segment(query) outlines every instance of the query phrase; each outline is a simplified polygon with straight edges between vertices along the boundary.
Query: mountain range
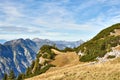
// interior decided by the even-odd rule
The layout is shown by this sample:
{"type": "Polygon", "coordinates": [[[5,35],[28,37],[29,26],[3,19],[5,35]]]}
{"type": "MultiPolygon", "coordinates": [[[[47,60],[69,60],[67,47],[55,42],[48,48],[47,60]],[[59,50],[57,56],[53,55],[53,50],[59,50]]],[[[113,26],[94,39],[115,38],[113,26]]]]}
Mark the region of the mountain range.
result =
{"type": "Polygon", "coordinates": [[[17,76],[20,73],[24,73],[27,67],[30,66],[32,61],[35,60],[37,52],[40,48],[41,47],[44,45],[54,45],[58,48],[62,50],[63,49],[67,47],[73,48],[78,46],[84,42],[82,40],[78,41],[71,42],[65,41],[53,41],[46,39],[42,39],[36,38],[31,40],[29,39],[24,39],[20,38],[20,39],[13,40],[5,42],[4,44],[0,44],[0,78],[2,78],[4,73],[7,73],[8,74],[10,70],[13,70],[17,76]]]}

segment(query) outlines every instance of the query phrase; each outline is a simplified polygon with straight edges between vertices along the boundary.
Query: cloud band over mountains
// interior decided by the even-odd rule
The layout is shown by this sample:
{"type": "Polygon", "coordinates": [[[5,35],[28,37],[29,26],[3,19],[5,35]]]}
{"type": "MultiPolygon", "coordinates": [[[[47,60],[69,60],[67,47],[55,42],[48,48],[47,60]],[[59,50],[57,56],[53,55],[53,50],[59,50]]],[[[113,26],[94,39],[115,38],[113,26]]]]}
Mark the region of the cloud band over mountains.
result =
{"type": "Polygon", "coordinates": [[[54,40],[58,39],[63,40],[78,40],[80,39],[87,40],[91,38],[96,35],[96,33],[104,28],[116,23],[120,22],[120,1],[118,0],[95,0],[97,1],[91,0],[83,0],[85,1],[77,0],[18,0],[0,0],[0,37],[4,39],[13,39],[22,37],[25,38],[32,38],[36,37],[53,39],[54,40]]]}

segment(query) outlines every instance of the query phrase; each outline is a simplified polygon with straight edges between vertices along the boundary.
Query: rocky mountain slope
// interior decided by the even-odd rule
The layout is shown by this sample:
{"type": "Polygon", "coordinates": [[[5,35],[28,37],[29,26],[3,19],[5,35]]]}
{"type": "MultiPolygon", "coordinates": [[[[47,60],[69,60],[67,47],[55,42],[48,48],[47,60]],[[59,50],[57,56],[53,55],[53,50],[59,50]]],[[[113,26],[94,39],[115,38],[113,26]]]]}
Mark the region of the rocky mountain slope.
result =
{"type": "Polygon", "coordinates": [[[60,49],[64,49],[66,47],[76,47],[82,43],[84,42],[82,40],[74,42],[56,41],[52,41],[45,39],[39,39],[37,38],[32,40],[28,39],[18,39],[5,42],[4,44],[0,44],[0,78],[2,78],[4,72],[5,73],[9,73],[10,70],[13,70],[17,76],[20,73],[24,73],[27,67],[30,66],[30,65],[33,60],[35,60],[37,52],[41,46],[46,45],[55,45],[60,49]],[[76,44],[77,42],[77,46],[76,44]]]}
{"type": "Polygon", "coordinates": [[[34,60],[36,55],[36,51],[35,49],[37,46],[34,42],[28,39],[25,40],[21,39],[17,39],[19,40],[14,40],[6,42],[4,45],[0,45],[0,77],[4,76],[3,75],[3,73],[9,73],[10,70],[13,70],[14,71],[16,75],[20,72],[24,72],[29,65],[30,65],[32,60],[34,60]]]}

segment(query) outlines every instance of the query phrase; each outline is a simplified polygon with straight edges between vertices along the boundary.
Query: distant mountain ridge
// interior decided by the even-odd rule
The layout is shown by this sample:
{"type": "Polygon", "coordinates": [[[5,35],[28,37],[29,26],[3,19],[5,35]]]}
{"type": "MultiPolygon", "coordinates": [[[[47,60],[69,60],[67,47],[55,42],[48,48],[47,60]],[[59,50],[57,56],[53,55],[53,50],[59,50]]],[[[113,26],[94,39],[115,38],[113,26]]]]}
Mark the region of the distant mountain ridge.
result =
{"type": "Polygon", "coordinates": [[[35,58],[38,50],[39,50],[41,46],[46,45],[56,45],[56,47],[58,47],[60,49],[64,49],[66,47],[72,47],[70,48],[76,47],[83,43],[83,41],[82,40],[73,42],[61,41],[53,41],[46,39],[42,39],[36,38],[32,40],[28,39],[24,39],[20,38],[20,39],[13,40],[5,42],[4,44],[0,44],[0,78],[2,78],[3,74],[3,73],[7,72],[5,73],[10,73],[8,72],[12,69],[15,73],[17,75],[22,72],[23,73],[24,73],[26,69],[31,63],[35,58]]]}
{"type": "Polygon", "coordinates": [[[39,46],[43,44],[47,44],[48,43],[52,45],[56,45],[56,47],[60,48],[58,49],[63,49],[67,47],[73,48],[78,46],[83,43],[85,42],[83,40],[75,41],[61,41],[63,40],[58,41],[54,41],[47,39],[43,39],[35,38],[31,40],[34,41],[36,43],[38,44],[36,45],[40,45],[39,46]]]}
{"type": "Polygon", "coordinates": [[[0,39],[0,43],[3,44],[7,41],[3,39],[0,39]]]}

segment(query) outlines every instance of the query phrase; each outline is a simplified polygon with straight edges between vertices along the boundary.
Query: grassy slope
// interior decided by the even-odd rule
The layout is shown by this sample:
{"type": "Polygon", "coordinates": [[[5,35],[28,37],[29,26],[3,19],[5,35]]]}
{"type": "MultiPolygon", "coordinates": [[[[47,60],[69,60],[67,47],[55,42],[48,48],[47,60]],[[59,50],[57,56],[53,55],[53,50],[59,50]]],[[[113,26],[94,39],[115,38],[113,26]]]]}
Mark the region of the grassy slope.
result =
{"type": "Polygon", "coordinates": [[[38,76],[36,76],[25,80],[120,80],[120,58],[117,59],[113,61],[110,61],[105,63],[95,64],[87,64],[89,63],[80,64],[73,66],[60,69],[55,70],[47,73],[42,74],[38,76]]]}
{"type": "Polygon", "coordinates": [[[61,52],[54,49],[51,50],[56,54],[58,54],[55,56],[55,60],[54,60],[51,62],[49,63],[57,66],[55,67],[59,67],[64,66],[70,64],[71,64],[75,63],[73,64],[77,63],[75,64],[79,63],[79,56],[74,52],[61,52]]]}

